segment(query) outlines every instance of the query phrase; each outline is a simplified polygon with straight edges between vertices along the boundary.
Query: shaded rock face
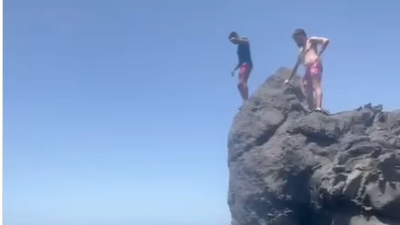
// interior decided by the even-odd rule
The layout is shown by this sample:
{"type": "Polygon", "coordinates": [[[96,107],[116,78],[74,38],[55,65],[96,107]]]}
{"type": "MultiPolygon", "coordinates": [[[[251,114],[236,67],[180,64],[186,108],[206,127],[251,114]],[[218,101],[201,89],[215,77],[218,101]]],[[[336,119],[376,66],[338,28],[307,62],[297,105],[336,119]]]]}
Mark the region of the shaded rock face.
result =
{"type": "Polygon", "coordinates": [[[400,225],[400,112],[384,112],[381,106],[366,105],[360,108],[327,116],[320,113],[307,113],[305,100],[300,88],[300,77],[295,77],[291,86],[283,87],[284,79],[289,76],[290,70],[281,68],[263,84],[245,105],[235,118],[229,134],[228,148],[229,180],[228,202],[232,217],[232,225],[379,225],[383,224],[400,225]]]}

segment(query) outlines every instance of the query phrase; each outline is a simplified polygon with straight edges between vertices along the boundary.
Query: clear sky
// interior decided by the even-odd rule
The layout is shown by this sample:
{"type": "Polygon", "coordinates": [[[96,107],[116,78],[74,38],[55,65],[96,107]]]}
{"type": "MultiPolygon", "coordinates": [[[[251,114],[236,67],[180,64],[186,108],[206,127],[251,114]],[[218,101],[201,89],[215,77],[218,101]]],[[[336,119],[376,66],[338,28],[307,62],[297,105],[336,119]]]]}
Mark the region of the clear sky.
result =
{"type": "Polygon", "coordinates": [[[252,92],[269,76],[281,66],[292,67],[295,61],[297,49],[290,36],[294,29],[302,26],[311,36],[325,36],[332,40],[324,56],[324,106],[332,112],[355,108],[369,102],[376,104],[382,103],[387,111],[400,107],[399,41],[400,1],[338,0],[332,1],[310,0],[258,0],[254,1],[222,0],[107,0],[4,0],[4,225],[227,225],[231,218],[226,204],[228,173],[226,158],[228,130],[241,102],[236,86],[236,80],[229,75],[237,62],[236,49],[226,38],[232,29],[251,40],[254,69],[249,83],[252,92]]]}

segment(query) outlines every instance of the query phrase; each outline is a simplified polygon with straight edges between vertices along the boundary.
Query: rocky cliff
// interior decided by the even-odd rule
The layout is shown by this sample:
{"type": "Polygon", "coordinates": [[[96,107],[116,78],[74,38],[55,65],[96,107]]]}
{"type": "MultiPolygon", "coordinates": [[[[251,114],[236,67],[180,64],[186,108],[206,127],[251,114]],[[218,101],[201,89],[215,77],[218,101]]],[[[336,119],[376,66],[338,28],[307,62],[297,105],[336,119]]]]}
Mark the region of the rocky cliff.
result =
{"type": "Polygon", "coordinates": [[[359,108],[326,116],[320,113],[307,113],[306,104],[300,88],[300,77],[295,77],[292,86],[282,87],[283,82],[291,70],[281,68],[262,85],[236,116],[230,131],[228,143],[229,184],[228,202],[232,217],[232,225],[378,225],[383,224],[400,225],[400,112],[384,112],[381,106],[373,106],[369,104],[359,108]]]}

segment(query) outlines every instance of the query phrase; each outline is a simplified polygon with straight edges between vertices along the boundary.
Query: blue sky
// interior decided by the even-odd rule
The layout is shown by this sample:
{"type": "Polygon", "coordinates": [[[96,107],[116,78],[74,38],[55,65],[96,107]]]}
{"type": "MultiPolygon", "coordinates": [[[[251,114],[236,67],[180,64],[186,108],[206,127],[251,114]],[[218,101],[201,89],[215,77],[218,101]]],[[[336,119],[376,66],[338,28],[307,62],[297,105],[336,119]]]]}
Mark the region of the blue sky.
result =
{"type": "Polygon", "coordinates": [[[388,111],[399,107],[399,57],[400,47],[398,26],[400,2],[371,0],[366,1],[274,0],[261,1],[213,0],[173,0],[169,1],[101,0],[4,0],[4,225],[167,225],[220,225],[229,223],[230,216],[226,203],[228,175],[226,156],[227,133],[241,100],[236,89],[236,80],[229,75],[237,62],[236,49],[226,38],[232,29],[251,40],[254,69],[249,82],[251,92],[281,66],[292,67],[295,61],[296,47],[290,36],[294,29],[302,27],[311,35],[328,37],[332,41],[324,55],[324,107],[333,112],[354,108],[369,102],[376,104],[382,103],[388,111]]]}

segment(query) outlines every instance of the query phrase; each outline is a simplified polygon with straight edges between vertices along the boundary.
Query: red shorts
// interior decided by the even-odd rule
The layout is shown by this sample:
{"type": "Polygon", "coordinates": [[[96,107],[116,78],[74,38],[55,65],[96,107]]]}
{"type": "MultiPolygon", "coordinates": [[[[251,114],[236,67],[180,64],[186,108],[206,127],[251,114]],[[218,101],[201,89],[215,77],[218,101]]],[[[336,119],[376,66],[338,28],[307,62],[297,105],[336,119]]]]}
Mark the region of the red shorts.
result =
{"type": "Polygon", "coordinates": [[[247,63],[243,63],[240,67],[239,73],[239,77],[240,79],[244,79],[246,80],[248,79],[253,67],[251,64],[247,63]]]}
{"type": "Polygon", "coordinates": [[[308,81],[311,81],[311,78],[315,77],[319,79],[320,79],[322,75],[323,69],[322,63],[318,60],[310,64],[306,67],[305,75],[305,79],[308,81]]]}

